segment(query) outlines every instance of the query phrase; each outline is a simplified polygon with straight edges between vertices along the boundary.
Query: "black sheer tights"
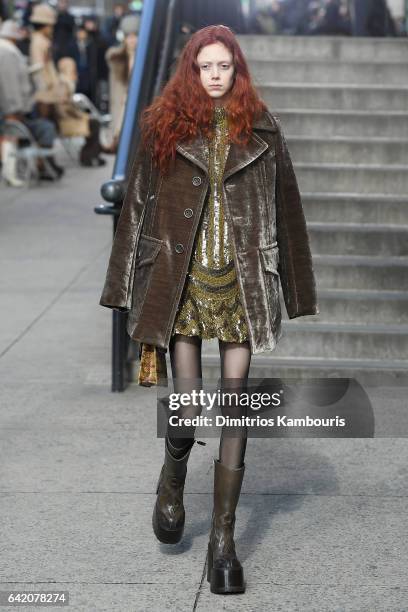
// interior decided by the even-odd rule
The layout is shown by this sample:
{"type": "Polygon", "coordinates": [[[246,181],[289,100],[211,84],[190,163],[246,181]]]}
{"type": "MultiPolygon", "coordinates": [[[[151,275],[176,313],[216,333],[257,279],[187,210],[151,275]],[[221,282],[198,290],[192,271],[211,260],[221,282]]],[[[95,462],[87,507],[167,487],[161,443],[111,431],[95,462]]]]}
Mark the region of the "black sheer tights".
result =
{"type": "MultiPolygon", "coordinates": [[[[231,401],[224,401],[221,405],[221,412],[224,417],[234,418],[246,416],[246,408],[238,405],[239,393],[245,392],[251,357],[250,346],[248,341],[241,343],[219,341],[219,346],[221,366],[221,382],[220,391],[227,392],[231,401]]],[[[197,336],[186,336],[178,334],[171,337],[169,348],[174,386],[174,391],[178,393],[187,393],[194,389],[198,390],[202,388],[202,376],[201,357],[202,339],[197,336]]],[[[227,422],[222,428],[219,447],[219,460],[225,465],[231,468],[236,468],[243,465],[247,441],[247,426],[238,426],[230,427],[227,422]]],[[[195,426],[183,427],[183,437],[180,437],[180,428],[168,424],[167,432],[172,454],[177,457],[183,456],[193,443],[195,431],[195,426]]],[[[198,416],[201,412],[201,406],[190,405],[181,407],[176,413],[182,418],[198,416]]]]}

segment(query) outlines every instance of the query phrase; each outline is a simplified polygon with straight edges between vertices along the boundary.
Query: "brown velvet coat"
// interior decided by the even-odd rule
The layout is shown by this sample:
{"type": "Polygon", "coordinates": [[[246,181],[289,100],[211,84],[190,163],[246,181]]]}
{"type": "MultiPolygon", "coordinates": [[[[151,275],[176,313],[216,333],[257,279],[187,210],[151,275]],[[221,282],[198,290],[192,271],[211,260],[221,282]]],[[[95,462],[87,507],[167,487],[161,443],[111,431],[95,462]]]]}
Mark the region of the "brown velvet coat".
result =
{"type": "MultiPolygon", "coordinates": [[[[283,132],[276,116],[266,111],[254,124],[250,141],[245,148],[231,144],[223,179],[225,212],[229,226],[242,302],[247,319],[252,354],[273,350],[282,334],[279,289],[281,283],[288,318],[319,314],[309,240],[297,182],[283,132]]],[[[151,156],[139,147],[133,165],[114,239],[100,305],[128,312],[127,332],[133,339],[167,349],[191,258],[199,221],[209,187],[209,180],[205,155],[206,140],[200,135],[194,141],[178,144],[174,170],[165,178],[152,163],[151,156]]]]}

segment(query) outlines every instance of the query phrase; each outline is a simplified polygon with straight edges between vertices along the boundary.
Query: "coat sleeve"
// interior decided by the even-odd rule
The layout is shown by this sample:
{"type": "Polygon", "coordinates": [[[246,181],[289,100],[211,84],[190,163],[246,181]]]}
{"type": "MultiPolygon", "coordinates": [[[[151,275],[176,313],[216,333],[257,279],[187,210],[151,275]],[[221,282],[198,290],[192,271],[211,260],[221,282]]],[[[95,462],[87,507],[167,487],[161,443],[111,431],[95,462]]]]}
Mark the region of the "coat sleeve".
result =
{"type": "Polygon", "coordinates": [[[132,274],[136,249],[143,223],[146,203],[150,187],[152,172],[152,157],[139,143],[133,163],[125,195],[113,240],[105,282],[99,304],[106,307],[126,312],[131,309],[131,296],[133,283],[132,274]]]}
{"type": "Polygon", "coordinates": [[[21,61],[16,53],[6,53],[0,59],[0,68],[1,80],[0,84],[1,98],[1,113],[6,116],[26,112],[26,107],[27,103],[24,99],[22,86],[23,80],[21,61]]]}
{"type": "Polygon", "coordinates": [[[317,303],[315,278],[307,228],[297,181],[286,141],[278,118],[274,115],[275,123],[277,127],[276,154],[276,210],[277,238],[279,250],[279,260],[278,269],[287,312],[290,319],[301,316],[319,314],[320,310],[317,303]]]}

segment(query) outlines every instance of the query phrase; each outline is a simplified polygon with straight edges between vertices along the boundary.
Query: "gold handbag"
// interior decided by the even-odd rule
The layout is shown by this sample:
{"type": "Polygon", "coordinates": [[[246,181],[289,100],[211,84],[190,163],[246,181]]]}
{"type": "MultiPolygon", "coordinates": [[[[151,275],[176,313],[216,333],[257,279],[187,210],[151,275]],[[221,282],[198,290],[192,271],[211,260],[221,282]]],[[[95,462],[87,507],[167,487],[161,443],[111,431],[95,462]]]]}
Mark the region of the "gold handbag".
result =
{"type": "Polygon", "coordinates": [[[167,370],[167,366],[165,356],[165,352],[161,349],[153,345],[141,343],[139,354],[140,360],[140,365],[138,377],[138,385],[149,387],[155,385],[168,387],[167,370]]]}

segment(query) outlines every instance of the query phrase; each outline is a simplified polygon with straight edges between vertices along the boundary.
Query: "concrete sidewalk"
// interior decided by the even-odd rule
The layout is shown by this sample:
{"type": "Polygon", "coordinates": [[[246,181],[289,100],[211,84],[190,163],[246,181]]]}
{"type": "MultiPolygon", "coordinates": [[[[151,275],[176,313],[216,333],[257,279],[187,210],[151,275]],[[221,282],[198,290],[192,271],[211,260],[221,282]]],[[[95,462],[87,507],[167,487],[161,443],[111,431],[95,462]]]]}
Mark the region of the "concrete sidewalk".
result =
{"type": "Polygon", "coordinates": [[[93,214],[93,206],[100,202],[99,185],[111,175],[109,169],[87,170],[70,167],[60,184],[35,187],[28,192],[0,187],[1,276],[0,365],[1,376],[0,439],[1,540],[0,589],[68,590],[71,610],[82,612],[146,612],[206,610],[372,612],[408,610],[408,564],[407,447],[406,439],[272,439],[249,439],[246,460],[246,470],[236,524],[236,546],[247,580],[246,594],[226,597],[211,594],[206,579],[206,553],[212,506],[212,459],[217,453],[218,440],[207,439],[207,446],[195,445],[189,464],[185,498],[187,519],[184,540],[174,547],[157,543],[150,525],[156,485],[163,457],[163,440],[156,437],[155,390],[132,385],[123,393],[110,393],[111,313],[98,304],[111,244],[111,220],[93,214]]]}

